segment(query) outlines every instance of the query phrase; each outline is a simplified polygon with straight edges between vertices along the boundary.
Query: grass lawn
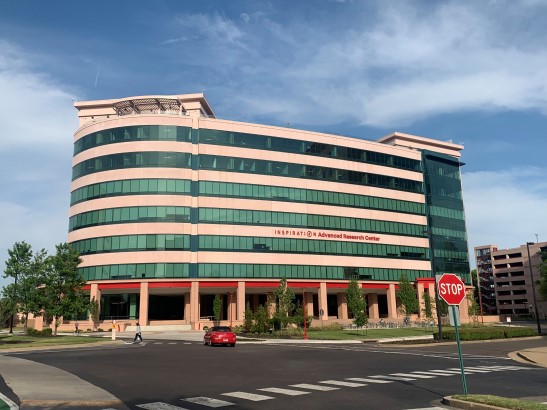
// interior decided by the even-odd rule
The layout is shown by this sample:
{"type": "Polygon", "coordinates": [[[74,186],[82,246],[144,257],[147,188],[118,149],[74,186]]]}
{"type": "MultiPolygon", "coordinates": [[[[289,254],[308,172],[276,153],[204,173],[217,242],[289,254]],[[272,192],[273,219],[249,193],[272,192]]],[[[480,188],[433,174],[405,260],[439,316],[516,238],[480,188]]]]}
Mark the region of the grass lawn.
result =
{"type": "Polygon", "coordinates": [[[15,335],[0,335],[0,350],[23,347],[67,345],[74,344],[84,344],[95,343],[107,340],[109,339],[102,338],[79,336],[37,336],[15,335]]]}
{"type": "Polygon", "coordinates": [[[433,334],[433,330],[426,330],[423,328],[388,328],[384,329],[351,330],[315,330],[307,332],[309,339],[318,340],[324,339],[329,340],[349,340],[353,339],[357,340],[404,337],[417,336],[427,336],[433,334]]]}
{"type": "MultiPolygon", "coordinates": [[[[314,340],[361,340],[387,338],[418,336],[427,336],[433,334],[433,329],[429,328],[427,330],[423,328],[390,328],[359,330],[337,330],[329,329],[321,330],[313,327],[313,330],[308,329],[307,334],[309,339],[314,340]]],[[[267,338],[288,338],[299,339],[303,338],[303,329],[288,329],[281,332],[274,332],[273,334],[249,335],[243,335],[248,337],[267,338]]]]}
{"type": "Polygon", "coordinates": [[[506,409],[519,410],[547,410],[547,405],[535,402],[528,401],[519,399],[513,399],[496,396],[486,395],[453,395],[452,398],[456,399],[475,403],[479,403],[496,406],[502,408],[506,409]]]}

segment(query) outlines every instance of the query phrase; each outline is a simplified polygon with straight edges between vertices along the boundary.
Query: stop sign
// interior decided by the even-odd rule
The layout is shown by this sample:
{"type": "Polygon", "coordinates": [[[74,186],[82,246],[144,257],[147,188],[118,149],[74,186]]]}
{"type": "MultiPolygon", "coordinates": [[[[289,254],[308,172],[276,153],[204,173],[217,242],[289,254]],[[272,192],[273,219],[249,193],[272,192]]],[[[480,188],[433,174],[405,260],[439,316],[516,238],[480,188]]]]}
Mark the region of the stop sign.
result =
{"type": "Polygon", "coordinates": [[[461,279],[457,276],[453,274],[443,274],[438,281],[438,288],[439,296],[444,300],[450,305],[458,305],[462,302],[465,297],[466,292],[465,290],[465,286],[461,279]]]}

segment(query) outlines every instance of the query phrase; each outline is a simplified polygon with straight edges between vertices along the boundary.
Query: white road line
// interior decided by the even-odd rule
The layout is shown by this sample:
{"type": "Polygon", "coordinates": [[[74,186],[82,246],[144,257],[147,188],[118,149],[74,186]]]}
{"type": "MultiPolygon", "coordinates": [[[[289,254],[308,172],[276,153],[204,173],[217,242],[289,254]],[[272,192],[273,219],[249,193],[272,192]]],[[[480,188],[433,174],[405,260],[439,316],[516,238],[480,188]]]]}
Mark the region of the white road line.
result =
{"type": "Polygon", "coordinates": [[[362,387],[367,385],[362,383],[348,382],[333,380],[327,380],[325,381],[321,381],[318,383],[329,384],[338,386],[349,387],[362,387]]]}
{"type": "Polygon", "coordinates": [[[212,408],[217,408],[235,405],[235,403],[232,403],[227,401],[209,398],[207,397],[200,396],[200,397],[189,398],[183,399],[182,400],[212,408]]]}
{"type": "Polygon", "coordinates": [[[193,343],[190,342],[186,342],[182,344],[189,345],[193,343]]]}
{"type": "MultiPolygon", "coordinates": [[[[477,373],[488,373],[492,372],[492,370],[480,369],[473,368],[469,367],[469,368],[464,366],[464,368],[467,375],[468,372],[477,373]]],[[[447,370],[461,370],[459,369],[455,368],[451,368],[447,370]]]]}
{"type": "Polygon", "coordinates": [[[10,410],[18,410],[19,408],[14,402],[7,397],[1,393],[0,394],[0,399],[4,401],[9,407],[10,410]]]}
{"type": "Polygon", "coordinates": [[[163,344],[163,342],[155,342],[152,344],[163,344]]]}
{"type": "Polygon", "coordinates": [[[356,381],[359,382],[371,383],[382,384],[391,383],[394,381],[388,380],[373,379],[367,378],[346,378],[346,380],[356,381]]]}
{"type": "Polygon", "coordinates": [[[167,344],[171,345],[175,345],[178,343],[176,342],[170,342],[167,344]]]}
{"type": "Polygon", "coordinates": [[[373,376],[369,376],[372,378],[384,379],[398,381],[414,381],[418,378],[400,377],[391,376],[383,375],[377,375],[373,376]]]}
{"type": "Polygon", "coordinates": [[[262,401],[266,400],[273,399],[273,397],[262,395],[244,392],[239,391],[237,392],[223,393],[222,395],[253,401],[262,401]]]}
{"type": "Polygon", "coordinates": [[[188,410],[188,409],[176,406],[161,402],[152,402],[154,403],[149,403],[137,405],[137,407],[149,410],[188,410]]]}
{"type": "Polygon", "coordinates": [[[487,369],[492,369],[493,371],[497,371],[516,370],[531,370],[536,368],[525,367],[519,366],[480,366],[487,369]]]}
{"type": "Polygon", "coordinates": [[[458,373],[452,372],[447,372],[441,371],[432,370],[428,371],[415,371],[410,374],[423,374],[427,375],[444,376],[453,376],[457,374],[458,373]]]}
{"type": "Polygon", "coordinates": [[[390,376],[403,377],[413,377],[421,379],[427,379],[434,378],[437,376],[435,375],[423,375],[419,374],[401,373],[392,373],[394,374],[390,374],[390,376]]]}
{"type": "Polygon", "coordinates": [[[302,384],[290,385],[290,387],[294,387],[299,388],[313,390],[322,391],[327,391],[336,390],[340,389],[336,387],[324,386],[317,385],[311,384],[304,384],[306,383],[302,384]]]}
{"type": "Polygon", "coordinates": [[[282,394],[290,396],[295,396],[308,394],[311,392],[303,391],[299,391],[295,390],[278,388],[274,387],[269,387],[271,388],[263,388],[257,389],[257,390],[269,392],[274,393],[282,394]]]}
{"type": "Polygon", "coordinates": [[[435,407],[422,408],[408,409],[405,410],[446,410],[446,408],[437,407],[437,406],[435,407]]]}

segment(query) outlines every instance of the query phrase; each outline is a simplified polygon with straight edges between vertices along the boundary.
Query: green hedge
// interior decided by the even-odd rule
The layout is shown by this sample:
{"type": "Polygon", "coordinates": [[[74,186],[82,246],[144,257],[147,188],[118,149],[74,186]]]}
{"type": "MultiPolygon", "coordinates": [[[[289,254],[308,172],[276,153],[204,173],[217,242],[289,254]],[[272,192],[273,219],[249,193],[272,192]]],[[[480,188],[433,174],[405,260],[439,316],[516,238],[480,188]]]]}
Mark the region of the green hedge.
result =
{"type": "Polygon", "coordinates": [[[37,330],[33,328],[28,328],[26,332],[27,335],[32,336],[39,336],[41,337],[52,336],[52,330],[51,328],[47,328],[41,331],[37,330]]]}
{"type": "MultiPolygon", "coordinates": [[[[460,340],[464,341],[481,340],[502,339],[506,338],[523,337],[533,336],[536,334],[534,329],[522,327],[490,327],[486,328],[459,328],[460,340]]],[[[456,340],[455,330],[451,328],[452,329],[443,329],[442,334],[442,340],[456,340]]],[[[434,332],[434,339],[439,341],[438,332],[434,332]]]]}

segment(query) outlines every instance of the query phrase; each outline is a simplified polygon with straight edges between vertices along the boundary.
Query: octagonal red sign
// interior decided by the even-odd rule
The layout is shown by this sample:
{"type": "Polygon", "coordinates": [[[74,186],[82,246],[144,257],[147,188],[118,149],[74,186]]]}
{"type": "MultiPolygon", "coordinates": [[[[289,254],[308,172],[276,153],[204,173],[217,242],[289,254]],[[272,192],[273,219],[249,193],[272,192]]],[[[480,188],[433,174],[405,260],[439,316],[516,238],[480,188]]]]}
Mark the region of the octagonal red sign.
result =
{"type": "Polygon", "coordinates": [[[443,274],[438,281],[438,288],[439,296],[444,300],[450,305],[459,305],[464,299],[466,294],[465,285],[461,279],[457,275],[451,274],[443,274]]]}

